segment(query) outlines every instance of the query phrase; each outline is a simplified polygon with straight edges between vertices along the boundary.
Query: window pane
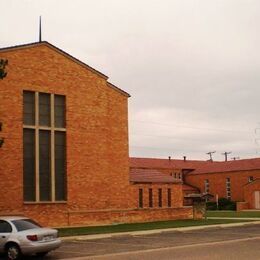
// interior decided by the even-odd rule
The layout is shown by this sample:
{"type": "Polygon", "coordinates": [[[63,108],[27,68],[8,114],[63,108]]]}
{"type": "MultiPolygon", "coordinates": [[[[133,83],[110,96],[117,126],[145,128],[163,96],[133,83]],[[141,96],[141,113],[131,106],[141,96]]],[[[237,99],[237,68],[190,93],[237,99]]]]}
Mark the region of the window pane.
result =
{"type": "Polygon", "coordinates": [[[158,189],[158,206],[161,207],[162,207],[162,189],[160,189],[162,188],[158,189]]]}
{"type": "Polygon", "coordinates": [[[12,232],[12,228],[10,224],[8,222],[1,220],[0,221],[0,233],[10,233],[12,232]]]}
{"type": "Polygon", "coordinates": [[[50,131],[39,130],[39,176],[40,196],[40,200],[43,201],[47,201],[51,200],[51,153],[50,146],[51,148],[50,142],[51,138],[50,131]]]}
{"type": "Polygon", "coordinates": [[[149,207],[153,207],[153,191],[150,187],[149,192],[149,207]]]}
{"type": "Polygon", "coordinates": [[[55,107],[54,113],[55,115],[55,127],[60,127],[65,128],[65,97],[60,95],[55,95],[54,107],[55,107]]]}
{"type": "Polygon", "coordinates": [[[30,219],[22,219],[18,220],[13,220],[12,222],[15,226],[18,232],[31,229],[40,228],[41,226],[34,221],[30,219]]]}
{"type": "Polygon", "coordinates": [[[143,189],[139,189],[139,208],[143,208],[143,189]]]}
{"type": "Polygon", "coordinates": [[[35,131],[30,129],[24,129],[23,134],[23,188],[24,200],[27,201],[35,201],[35,131]]]}
{"type": "Polygon", "coordinates": [[[171,207],[171,189],[169,188],[167,192],[168,192],[168,207],[171,207]]]}
{"type": "Polygon", "coordinates": [[[35,123],[35,97],[34,92],[24,91],[23,94],[23,123],[26,125],[34,125],[35,123]]]}
{"type": "Polygon", "coordinates": [[[40,93],[39,94],[39,124],[42,126],[50,126],[50,94],[40,93]]]}
{"type": "Polygon", "coordinates": [[[55,196],[56,200],[66,200],[66,134],[63,132],[57,132],[59,131],[55,132],[55,196]]]}

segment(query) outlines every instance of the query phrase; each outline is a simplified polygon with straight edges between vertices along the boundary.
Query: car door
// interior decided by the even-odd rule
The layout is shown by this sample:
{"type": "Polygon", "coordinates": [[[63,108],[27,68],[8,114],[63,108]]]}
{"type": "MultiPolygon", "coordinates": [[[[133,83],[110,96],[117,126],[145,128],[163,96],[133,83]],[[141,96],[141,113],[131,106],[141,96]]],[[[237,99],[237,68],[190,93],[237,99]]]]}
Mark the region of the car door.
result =
{"type": "Polygon", "coordinates": [[[3,252],[4,250],[5,243],[7,242],[10,235],[11,235],[12,229],[11,225],[6,221],[4,220],[0,220],[0,252],[3,252]]]}

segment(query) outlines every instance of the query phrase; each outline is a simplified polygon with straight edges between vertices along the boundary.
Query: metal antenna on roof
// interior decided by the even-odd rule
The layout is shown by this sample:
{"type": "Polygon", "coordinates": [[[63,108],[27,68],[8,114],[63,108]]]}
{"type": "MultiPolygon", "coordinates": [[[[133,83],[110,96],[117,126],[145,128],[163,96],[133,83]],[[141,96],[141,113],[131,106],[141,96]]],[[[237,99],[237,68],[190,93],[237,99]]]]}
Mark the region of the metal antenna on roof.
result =
{"type": "Polygon", "coordinates": [[[227,161],[227,155],[233,153],[231,151],[229,152],[225,152],[221,154],[224,155],[225,155],[225,161],[227,161]]]}
{"type": "Polygon", "coordinates": [[[217,151],[214,151],[206,153],[207,154],[210,156],[210,161],[213,161],[212,156],[212,154],[216,152],[217,151]]]}
{"type": "Polygon", "coordinates": [[[41,15],[39,18],[39,42],[43,41],[42,40],[42,36],[41,27],[41,15]]]}

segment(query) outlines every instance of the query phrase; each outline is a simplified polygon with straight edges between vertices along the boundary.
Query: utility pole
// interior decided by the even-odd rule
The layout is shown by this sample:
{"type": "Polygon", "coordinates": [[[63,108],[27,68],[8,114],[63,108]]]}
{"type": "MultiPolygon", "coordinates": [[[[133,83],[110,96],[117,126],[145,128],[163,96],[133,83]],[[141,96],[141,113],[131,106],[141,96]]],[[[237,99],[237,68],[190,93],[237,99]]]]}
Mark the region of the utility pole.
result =
{"type": "Polygon", "coordinates": [[[225,152],[221,154],[224,155],[225,155],[225,161],[227,161],[227,155],[233,153],[231,152],[225,152]]]}
{"type": "Polygon", "coordinates": [[[206,153],[207,154],[210,156],[210,161],[213,161],[212,156],[212,154],[216,152],[217,151],[214,151],[206,153]]]}

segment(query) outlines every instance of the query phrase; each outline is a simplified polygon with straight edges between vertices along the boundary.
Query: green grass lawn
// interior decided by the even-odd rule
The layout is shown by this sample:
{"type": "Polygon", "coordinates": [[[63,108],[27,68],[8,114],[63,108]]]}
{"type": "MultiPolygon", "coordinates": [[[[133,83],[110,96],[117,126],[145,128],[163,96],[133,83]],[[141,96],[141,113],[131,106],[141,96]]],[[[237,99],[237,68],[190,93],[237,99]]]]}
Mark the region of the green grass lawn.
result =
{"type": "Polygon", "coordinates": [[[260,218],[260,211],[243,211],[239,212],[233,211],[207,211],[207,216],[210,217],[221,217],[244,218],[260,218]]]}
{"type": "Polygon", "coordinates": [[[216,219],[212,220],[180,220],[164,221],[144,223],[119,224],[114,225],[102,226],[75,227],[71,228],[58,228],[59,232],[59,236],[63,237],[66,236],[70,236],[85,235],[106,233],[125,232],[131,231],[150,230],[154,229],[175,228],[181,227],[198,226],[205,225],[224,224],[231,223],[246,222],[246,220],[229,220],[216,219]]]}

